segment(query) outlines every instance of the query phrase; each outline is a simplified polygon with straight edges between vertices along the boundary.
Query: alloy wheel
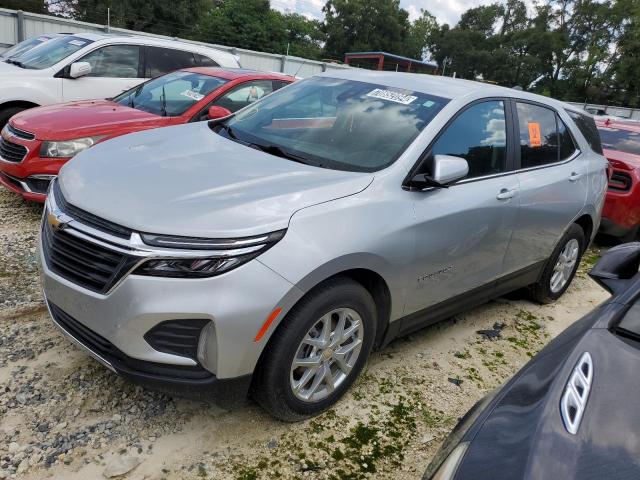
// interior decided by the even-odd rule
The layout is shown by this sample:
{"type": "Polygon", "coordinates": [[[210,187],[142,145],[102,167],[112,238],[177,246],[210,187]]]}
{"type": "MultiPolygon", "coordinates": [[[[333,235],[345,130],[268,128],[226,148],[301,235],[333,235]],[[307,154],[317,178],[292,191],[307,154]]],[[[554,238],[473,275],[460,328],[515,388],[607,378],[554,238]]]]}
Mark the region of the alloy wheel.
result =
{"type": "Polygon", "coordinates": [[[290,371],[290,387],[295,397],[305,402],[317,402],[327,397],[347,379],[358,359],[363,344],[364,328],[362,318],[355,310],[348,308],[337,308],[322,316],[308,331],[299,345],[293,360],[290,371]]]}
{"type": "Polygon", "coordinates": [[[576,266],[579,257],[580,247],[579,242],[575,239],[570,239],[562,250],[554,267],[550,282],[550,288],[552,293],[557,293],[563,289],[570,279],[576,266]]]}

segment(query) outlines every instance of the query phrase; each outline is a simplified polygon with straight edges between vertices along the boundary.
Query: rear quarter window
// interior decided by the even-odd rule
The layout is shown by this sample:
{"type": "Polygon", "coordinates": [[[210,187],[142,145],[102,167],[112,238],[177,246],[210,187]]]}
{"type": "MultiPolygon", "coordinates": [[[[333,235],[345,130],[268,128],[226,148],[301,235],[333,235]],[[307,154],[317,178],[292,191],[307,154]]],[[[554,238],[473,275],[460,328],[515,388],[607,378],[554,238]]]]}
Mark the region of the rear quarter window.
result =
{"type": "Polygon", "coordinates": [[[594,119],[590,116],[573,111],[568,110],[567,113],[571,117],[593,151],[599,154],[603,154],[603,152],[600,135],[596,126],[594,119]]]}

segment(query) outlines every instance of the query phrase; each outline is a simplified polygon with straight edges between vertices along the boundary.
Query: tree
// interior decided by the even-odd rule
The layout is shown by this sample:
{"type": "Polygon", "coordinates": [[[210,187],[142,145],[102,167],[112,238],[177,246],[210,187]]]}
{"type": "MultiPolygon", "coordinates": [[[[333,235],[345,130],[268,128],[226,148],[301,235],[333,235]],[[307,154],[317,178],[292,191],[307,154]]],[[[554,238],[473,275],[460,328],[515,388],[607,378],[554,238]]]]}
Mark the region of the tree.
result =
{"type": "Polygon", "coordinates": [[[408,18],[408,12],[400,7],[399,0],[329,0],[323,8],[325,19],[323,28],[326,36],[325,55],[332,58],[342,59],[345,53],[360,51],[385,51],[401,55],[412,54],[411,45],[407,42],[409,35],[410,24],[408,18]]]}
{"type": "Polygon", "coordinates": [[[110,15],[111,26],[171,36],[188,37],[192,35],[200,17],[210,3],[206,0],[59,0],[56,4],[56,12],[75,19],[95,23],[106,24],[108,8],[110,15]]]}
{"type": "Polygon", "coordinates": [[[408,56],[413,58],[424,59],[430,56],[430,52],[433,47],[435,37],[439,30],[439,26],[437,20],[432,14],[421,8],[421,15],[410,26],[408,38],[408,56]]]}
{"type": "Polygon", "coordinates": [[[218,2],[209,10],[201,21],[196,36],[199,40],[243,48],[282,54],[286,53],[288,46],[290,54],[310,58],[319,58],[321,54],[321,46],[324,39],[320,23],[297,14],[284,14],[270,8],[269,0],[227,0],[218,2]]]}
{"type": "Polygon", "coordinates": [[[0,8],[3,8],[17,10],[21,10],[36,13],[48,13],[48,10],[45,4],[45,0],[0,0],[0,8]]]}

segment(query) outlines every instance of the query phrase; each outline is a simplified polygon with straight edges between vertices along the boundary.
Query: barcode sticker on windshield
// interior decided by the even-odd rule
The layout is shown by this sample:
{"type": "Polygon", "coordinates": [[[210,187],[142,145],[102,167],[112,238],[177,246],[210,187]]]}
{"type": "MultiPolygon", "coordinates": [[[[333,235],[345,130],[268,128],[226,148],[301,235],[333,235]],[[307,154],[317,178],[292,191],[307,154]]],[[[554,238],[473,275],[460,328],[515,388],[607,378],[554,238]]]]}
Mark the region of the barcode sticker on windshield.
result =
{"type": "Polygon", "coordinates": [[[70,40],[68,43],[68,44],[76,46],[83,46],[87,43],[80,40],[70,40]]]}
{"type": "Polygon", "coordinates": [[[196,101],[201,101],[204,97],[205,96],[197,92],[190,90],[186,90],[180,93],[180,95],[182,95],[192,99],[196,101]]]}
{"type": "Polygon", "coordinates": [[[406,105],[411,103],[418,98],[416,96],[406,95],[401,93],[388,90],[379,89],[375,89],[367,94],[368,97],[372,97],[406,105]]]}

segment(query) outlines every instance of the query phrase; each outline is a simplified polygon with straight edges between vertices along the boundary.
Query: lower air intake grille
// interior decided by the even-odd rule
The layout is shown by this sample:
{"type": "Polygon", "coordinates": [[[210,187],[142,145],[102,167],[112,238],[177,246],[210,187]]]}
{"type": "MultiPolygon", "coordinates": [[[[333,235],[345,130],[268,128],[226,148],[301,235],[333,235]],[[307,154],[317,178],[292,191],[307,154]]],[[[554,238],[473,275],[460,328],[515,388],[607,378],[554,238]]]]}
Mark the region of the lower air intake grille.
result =
{"type": "Polygon", "coordinates": [[[183,320],[171,320],[160,323],[150,330],[144,335],[144,339],[156,350],[167,353],[188,357],[197,361],[197,350],[201,331],[208,322],[208,320],[202,319],[185,319],[183,320]]]}
{"type": "Polygon", "coordinates": [[[128,356],[106,339],[85,326],[55,305],[49,302],[49,308],[54,321],[76,340],[111,364],[117,370],[129,373],[143,374],[162,379],[193,379],[197,380],[211,378],[212,374],[200,366],[185,366],[162,364],[135,359],[128,356]]]}

